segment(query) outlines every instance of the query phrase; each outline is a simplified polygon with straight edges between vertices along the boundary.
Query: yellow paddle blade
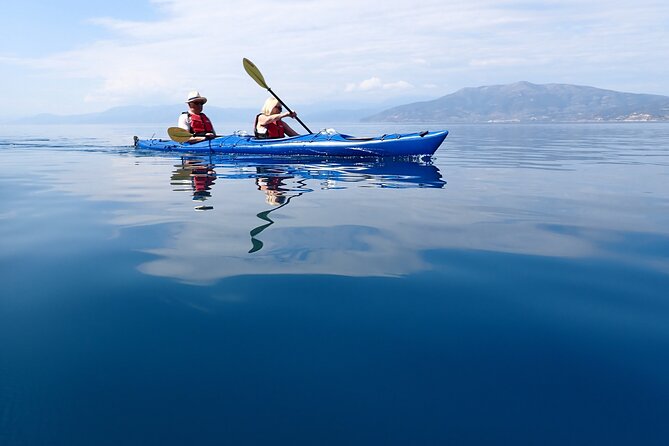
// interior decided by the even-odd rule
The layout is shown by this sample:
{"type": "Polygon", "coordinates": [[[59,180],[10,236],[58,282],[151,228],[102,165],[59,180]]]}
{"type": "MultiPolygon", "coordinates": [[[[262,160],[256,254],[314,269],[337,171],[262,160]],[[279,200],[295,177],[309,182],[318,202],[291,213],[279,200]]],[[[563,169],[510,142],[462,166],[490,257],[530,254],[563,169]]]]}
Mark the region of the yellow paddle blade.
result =
{"type": "Polygon", "coordinates": [[[243,66],[246,71],[261,87],[265,89],[269,89],[264,79],[258,68],[249,60],[247,58],[243,58],[243,66]]]}
{"type": "Polygon", "coordinates": [[[186,130],[179,127],[169,127],[168,130],[168,134],[171,139],[176,142],[182,143],[187,141],[194,135],[186,130]]]}

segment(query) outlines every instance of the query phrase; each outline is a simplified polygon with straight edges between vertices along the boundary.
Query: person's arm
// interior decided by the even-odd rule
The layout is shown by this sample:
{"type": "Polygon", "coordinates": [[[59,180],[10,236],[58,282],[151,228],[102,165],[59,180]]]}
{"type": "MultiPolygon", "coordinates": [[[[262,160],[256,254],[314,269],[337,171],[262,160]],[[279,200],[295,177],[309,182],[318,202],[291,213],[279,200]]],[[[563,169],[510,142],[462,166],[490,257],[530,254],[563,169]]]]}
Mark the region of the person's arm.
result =
{"type": "Polygon", "coordinates": [[[212,124],[211,121],[207,116],[207,120],[209,120],[211,124],[212,128],[212,131],[205,134],[205,138],[208,139],[214,139],[216,136],[216,132],[213,126],[213,122],[212,124]]]}
{"type": "Polygon", "coordinates": [[[258,126],[265,126],[270,123],[274,123],[281,120],[284,127],[285,134],[288,136],[295,136],[300,135],[296,131],[289,126],[286,122],[282,121],[282,118],[289,117],[294,118],[297,116],[296,112],[284,112],[267,116],[268,115],[260,115],[258,118],[258,126]]]}
{"type": "Polygon", "coordinates": [[[258,124],[264,126],[269,123],[273,123],[282,119],[286,117],[290,117],[294,118],[297,114],[294,111],[290,113],[286,111],[286,112],[279,113],[271,115],[263,115],[261,114],[258,118],[258,124]]]}
{"type": "Polygon", "coordinates": [[[177,126],[181,128],[190,132],[192,132],[188,123],[188,114],[184,113],[181,113],[179,117],[177,126]]]}
{"type": "Polygon", "coordinates": [[[285,134],[288,136],[297,136],[300,135],[285,122],[282,121],[284,129],[285,134]]]}

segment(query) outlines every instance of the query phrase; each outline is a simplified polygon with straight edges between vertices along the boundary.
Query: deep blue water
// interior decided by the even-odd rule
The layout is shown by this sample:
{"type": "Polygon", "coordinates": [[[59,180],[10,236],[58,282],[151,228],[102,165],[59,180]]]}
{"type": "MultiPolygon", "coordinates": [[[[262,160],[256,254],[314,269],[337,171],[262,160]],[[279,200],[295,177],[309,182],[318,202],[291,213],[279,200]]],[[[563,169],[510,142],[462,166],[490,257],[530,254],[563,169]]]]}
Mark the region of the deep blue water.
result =
{"type": "MultiPolygon", "coordinates": [[[[178,155],[135,151],[130,145],[133,134],[149,137],[158,128],[105,127],[0,127],[0,350],[0,445],[509,445],[669,444],[669,124],[578,125],[445,125],[452,133],[431,161],[382,161],[182,159],[178,155]]],[[[436,126],[342,125],[334,127],[349,134],[368,135],[436,126]]]]}

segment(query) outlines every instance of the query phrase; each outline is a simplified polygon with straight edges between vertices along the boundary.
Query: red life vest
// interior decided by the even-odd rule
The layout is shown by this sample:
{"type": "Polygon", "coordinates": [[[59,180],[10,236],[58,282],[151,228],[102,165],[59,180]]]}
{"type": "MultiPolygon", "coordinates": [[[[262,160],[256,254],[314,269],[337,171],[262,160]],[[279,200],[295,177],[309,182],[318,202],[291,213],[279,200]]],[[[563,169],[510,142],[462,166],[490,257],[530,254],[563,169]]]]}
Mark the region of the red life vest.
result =
{"type": "Polygon", "coordinates": [[[213,125],[207,116],[203,113],[197,114],[189,113],[190,120],[190,124],[191,132],[197,136],[202,136],[207,133],[214,133],[213,125]]]}
{"type": "Polygon", "coordinates": [[[257,132],[258,120],[260,114],[256,116],[255,125],[254,129],[256,137],[261,138],[283,138],[285,135],[285,129],[283,124],[281,120],[272,123],[268,123],[262,126],[268,130],[265,134],[261,134],[257,132]]]}
{"type": "Polygon", "coordinates": [[[282,121],[277,121],[273,123],[268,123],[264,126],[267,128],[267,138],[283,138],[285,135],[285,130],[282,121]]]}

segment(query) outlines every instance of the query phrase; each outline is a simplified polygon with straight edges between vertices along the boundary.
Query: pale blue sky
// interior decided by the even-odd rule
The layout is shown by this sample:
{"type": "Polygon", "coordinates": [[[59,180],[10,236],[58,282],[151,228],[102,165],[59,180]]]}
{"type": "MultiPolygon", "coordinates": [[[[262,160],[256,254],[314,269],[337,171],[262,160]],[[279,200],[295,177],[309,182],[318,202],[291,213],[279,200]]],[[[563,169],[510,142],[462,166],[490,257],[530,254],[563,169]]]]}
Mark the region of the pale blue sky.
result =
{"type": "Polygon", "coordinates": [[[181,103],[189,89],[198,89],[218,106],[259,107],[267,94],[246,75],[240,60],[246,56],[257,64],[270,86],[290,104],[330,103],[337,107],[398,103],[439,97],[465,87],[508,83],[523,80],[538,83],[569,83],[625,91],[669,95],[669,8],[666,1],[570,0],[557,1],[449,0],[364,0],[227,0],[122,0],[105,4],[75,0],[57,1],[51,4],[31,0],[3,5],[3,25],[0,29],[0,78],[4,96],[17,116],[46,112],[64,114],[101,111],[114,106],[140,104],[155,105],[181,103]]]}

